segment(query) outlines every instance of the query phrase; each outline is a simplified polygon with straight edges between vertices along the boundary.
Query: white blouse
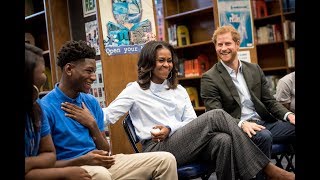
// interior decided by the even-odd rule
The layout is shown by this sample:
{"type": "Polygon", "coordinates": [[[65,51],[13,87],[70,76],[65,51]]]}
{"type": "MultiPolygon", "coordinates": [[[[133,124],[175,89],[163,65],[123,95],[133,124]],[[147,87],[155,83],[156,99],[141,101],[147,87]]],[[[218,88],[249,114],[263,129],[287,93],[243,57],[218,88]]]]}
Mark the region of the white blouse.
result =
{"type": "Polygon", "coordinates": [[[167,90],[167,79],[161,84],[156,84],[151,81],[150,89],[146,90],[142,90],[137,82],[130,82],[127,86],[107,108],[103,108],[104,116],[104,120],[106,125],[110,123],[114,124],[119,118],[129,111],[134,127],[135,125],[136,132],[140,140],[152,138],[150,131],[154,125],[162,125],[169,126],[171,129],[170,135],[178,129],[197,117],[192,105],[188,94],[185,88],[180,85],[178,85],[176,89],[167,90]]]}

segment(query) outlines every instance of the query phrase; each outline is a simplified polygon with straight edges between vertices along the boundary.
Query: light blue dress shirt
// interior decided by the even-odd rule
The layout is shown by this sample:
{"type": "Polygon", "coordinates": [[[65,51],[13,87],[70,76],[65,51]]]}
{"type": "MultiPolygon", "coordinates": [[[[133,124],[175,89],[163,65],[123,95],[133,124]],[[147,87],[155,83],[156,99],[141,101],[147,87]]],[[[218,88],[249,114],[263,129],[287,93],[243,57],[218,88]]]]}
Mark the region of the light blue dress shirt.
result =
{"type": "Polygon", "coordinates": [[[240,121],[238,124],[239,127],[241,127],[242,122],[249,119],[257,119],[261,120],[261,118],[256,111],[254,107],[254,105],[251,99],[251,95],[250,94],[245,80],[243,74],[242,69],[242,65],[241,61],[239,61],[239,65],[237,75],[235,71],[236,70],[234,70],[225,64],[223,63],[225,62],[221,61],[223,65],[226,69],[231,77],[232,80],[234,84],[235,85],[240,98],[241,106],[241,116],[240,121]]]}
{"type": "MultiPolygon", "coordinates": [[[[222,61],[221,62],[222,64],[226,69],[231,77],[232,80],[235,85],[240,98],[241,106],[241,116],[240,121],[238,124],[239,127],[241,127],[242,122],[250,119],[261,120],[261,118],[256,111],[254,107],[254,105],[251,99],[251,96],[249,92],[248,87],[244,78],[242,70],[242,64],[240,60],[239,61],[239,65],[237,75],[236,73],[233,69],[228,66],[222,61]]],[[[286,120],[287,116],[292,112],[287,112],[289,113],[286,113],[283,119],[286,120]]]]}

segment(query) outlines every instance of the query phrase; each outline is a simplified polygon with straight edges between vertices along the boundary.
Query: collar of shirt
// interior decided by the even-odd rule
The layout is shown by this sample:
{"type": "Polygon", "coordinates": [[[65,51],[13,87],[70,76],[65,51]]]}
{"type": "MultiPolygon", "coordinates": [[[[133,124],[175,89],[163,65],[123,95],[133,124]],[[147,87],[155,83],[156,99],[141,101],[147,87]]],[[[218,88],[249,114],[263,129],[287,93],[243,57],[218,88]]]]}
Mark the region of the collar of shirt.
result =
{"type": "MultiPolygon", "coordinates": [[[[222,61],[221,62],[222,64],[226,69],[230,75],[233,73],[235,73],[234,70],[227,65],[222,61]]],[[[241,72],[242,74],[242,63],[239,59],[238,62],[239,60],[239,65],[238,72],[241,72]]]]}
{"type": "Polygon", "coordinates": [[[58,85],[60,84],[58,82],[55,86],[54,91],[56,91],[56,93],[58,100],[61,100],[61,104],[63,102],[69,102],[77,105],[81,107],[81,101],[82,103],[80,93],[78,95],[75,99],[73,99],[64,94],[61,89],[60,89],[58,85]]]}
{"type": "Polygon", "coordinates": [[[151,82],[150,85],[150,90],[153,92],[160,92],[166,89],[167,87],[168,89],[167,80],[166,80],[161,84],[157,84],[151,81],[149,82],[151,82]]]}

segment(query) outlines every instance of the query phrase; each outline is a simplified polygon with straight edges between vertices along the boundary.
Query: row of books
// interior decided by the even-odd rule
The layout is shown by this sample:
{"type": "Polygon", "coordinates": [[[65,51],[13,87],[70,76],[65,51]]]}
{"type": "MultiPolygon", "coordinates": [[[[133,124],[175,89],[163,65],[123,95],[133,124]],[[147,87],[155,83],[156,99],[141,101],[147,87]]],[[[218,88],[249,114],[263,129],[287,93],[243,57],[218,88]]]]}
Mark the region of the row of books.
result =
{"type": "MultiPolygon", "coordinates": [[[[261,18],[267,16],[268,16],[268,9],[270,9],[267,4],[267,2],[273,3],[271,2],[274,0],[251,0],[252,2],[252,13],[254,18],[261,18]]],[[[295,10],[295,0],[282,0],[282,6],[283,12],[294,12],[295,10]]]]}
{"type": "Polygon", "coordinates": [[[190,37],[189,32],[187,27],[183,25],[179,25],[173,24],[168,27],[168,39],[169,43],[173,46],[182,46],[189,45],[190,43],[190,37]]]}
{"type": "Polygon", "coordinates": [[[268,16],[267,5],[265,1],[266,0],[252,0],[252,13],[254,18],[261,18],[267,16],[268,16]]]}
{"type": "Polygon", "coordinates": [[[187,77],[200,76],[205,72],[211,67],[211,63],[209,61],[208,57],[205,55],[202,54],[197,57],[198,58],[186,60],[184,59],[180,59],[179,66],[178,71],[179,69],[178,75],[181,76],[187,77]]]}
{"type": "Polygon", "coordinates": [[[172,24],[174,25],[170,25],[167,29],[168,33],[168,40],[169,44],[171,44],[173,46],[177,46],[177,42],[176,29],[176,24],[172,24]]]}
{"type": "Polygon", "coordinates": [[[191,101],[193,107],[199,107],[199,101],[198,92],[196,87],[190,87],[186,86],[185,88],[188,94],[191,101]]]}
{"type": "Polygon", "coordinates": [[[286,54],[288,67],[295,67],[295,47],[290,47],[286,49],[286,54]]]}
{"type": "Polygon", "coordinates": [[[286,19],[283,23],[283,28],[284,40],[295,40],[295,21],[287,20],[286,19]]]}
{"type": "Polygon", "coordinates": [[[279,24],[269,24],[265,26],[262,26],[256,29],[257,40],[257,44],[268,43],[274,42],[278,42],[282,40],[281,27],[281,25],[279,24]]]}
{"type": "Polygon", "coordinates": [[[282,0],[283,3],[282,6],[284,12],[294,12],[295,10],[295,0],[282,0]]]}

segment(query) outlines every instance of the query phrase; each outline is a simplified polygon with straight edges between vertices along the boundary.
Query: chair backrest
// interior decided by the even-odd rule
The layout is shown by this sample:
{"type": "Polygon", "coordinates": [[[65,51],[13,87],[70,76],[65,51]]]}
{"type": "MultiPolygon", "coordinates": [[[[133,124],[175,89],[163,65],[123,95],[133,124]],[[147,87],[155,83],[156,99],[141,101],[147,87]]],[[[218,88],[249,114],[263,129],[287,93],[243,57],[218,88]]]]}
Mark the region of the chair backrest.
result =
{"type": "MultiPolygon", "coordinates": [[[[179,166],[177,170],[178,172],[179,180],[186,179],[190,179],[199,178],[199,177],[203,180],[208,180],[210,176],[214,171],[212,167],[213,166],[211,166],[205,163],[195,162],[194,163],[190,163],[182,166],[179,166]]],[[[139,150],[136,144],[140,141],[135,132],[135,129],[130,116],[129,113],[124,119],[122,123],[127,136],[133,149],[134,149],[135,153],[139,153],[139,150]]]]}
{"type": "Polygon", "coordinates": [[[132,121],[129,114],[128,114],[123,121],[123,126],[126,133],[126,135],[127,135],[131,145],[135,152],[135,153],[139,153],[139,151],[136,145],[139,141],[140,141],[135,132],[134,125],[133,127],[132,121]]]}

